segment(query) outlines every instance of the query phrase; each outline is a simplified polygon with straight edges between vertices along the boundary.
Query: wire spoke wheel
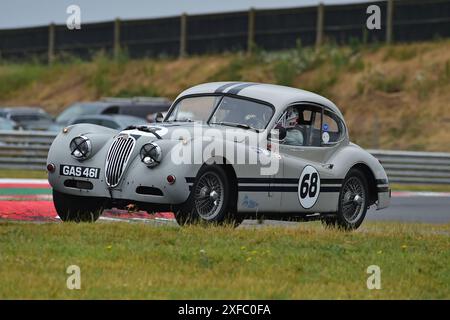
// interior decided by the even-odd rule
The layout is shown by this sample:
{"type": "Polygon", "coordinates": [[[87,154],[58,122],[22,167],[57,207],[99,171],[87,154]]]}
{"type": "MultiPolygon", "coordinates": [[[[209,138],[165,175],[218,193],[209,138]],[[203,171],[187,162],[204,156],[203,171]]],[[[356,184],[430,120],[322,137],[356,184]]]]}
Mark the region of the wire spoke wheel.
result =
{"type": "Polygon", "coordinates": [[[363,182],[357,177],[353,176],[347,180],[343,187],[342,193],[343,195],[341,199],[342,215],[348,223],[356,223],[364,212],[364,210],[367,204],[363,182]]]}
{"type": "Polygon", "coordinates": [[[209,171],[203,174],[198,181],[195,188],[194,193],[194,202],[195,208],[197,212],[200,217],[206,220],[210,220],[215,218],[220,212],[224,203],[225,191],[224,184],[220,177],[215,172],[209,171]]]}

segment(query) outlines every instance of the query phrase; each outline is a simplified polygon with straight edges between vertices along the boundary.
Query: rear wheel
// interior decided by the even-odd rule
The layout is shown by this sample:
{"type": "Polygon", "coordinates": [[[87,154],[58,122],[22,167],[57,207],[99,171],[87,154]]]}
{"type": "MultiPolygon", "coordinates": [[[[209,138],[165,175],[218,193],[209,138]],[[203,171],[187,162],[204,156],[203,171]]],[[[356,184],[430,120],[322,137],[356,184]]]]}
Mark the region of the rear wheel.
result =
{"type": "Polygon", "coordinates": [[[242,222],[242,219],[239,219],[232,205],[235,200],[231,194],[231,190],[227,176],[224,170],[221,166],[213,164],[214,165],[207,165],[201,168],[198,174],[188,199],[184,205],[178,209],[175,215],[178,224],[182,225],[200,223],[214,223],[219,224],[230,223],[236,226],[242,222]]]}
{"type": "Polygon", "coordinates": [[[344,180],[342,188],[340,192],[338,210],[337,214],[332,217],[328,217],[321,220],[326,227],[335,227],[346,230],[355,230],[360,226],[364,219],[367,211],[369,198],[367,180],[363,173],[356,169],[351,169],[344,180]]]}
{"type": "Polygon", "coordinates": [[[67,222],[94,222],[98,219],[104,208],[104,203],[96,198],[89,197],[75,196],[66,194],[53,190],[53,199],[54,205],[58,215],[62,221],[67,222]]]}

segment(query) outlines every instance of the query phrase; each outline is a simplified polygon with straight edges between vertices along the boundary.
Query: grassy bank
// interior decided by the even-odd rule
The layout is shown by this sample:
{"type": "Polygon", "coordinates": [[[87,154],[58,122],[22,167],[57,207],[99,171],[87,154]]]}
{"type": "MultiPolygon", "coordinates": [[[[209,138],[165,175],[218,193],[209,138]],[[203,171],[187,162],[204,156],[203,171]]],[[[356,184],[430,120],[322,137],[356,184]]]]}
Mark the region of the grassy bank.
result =
{"type": "Polygon", "coordinates": [[[450,260],[449,225],[432,226],[412,224],[404,225],[377,223],[367,223],[358,232],[348,233],[326,230],[318,223],[300,224],[294,227],[232,228],[220,227],[200,228],[158,227],[146,224],[108,223],[84,224],[35,224],[2,222],[0,229],[0,299],[11,298],[164,298],[225,299],[246,298],[250,299],[349,298],[373,299],[384,298],[417,299],[450,298],[450,274],[448,267],[450,260]],[[81,269],[81,290],[67,290],[66,285],[66,267],[77,264],[81,269]],[[367,275],[366,270],[369,265],[378,265],[381,269],[381,290],[368,290],[366,286],[367,275]]]}
{"type": "Polygon", "coordinates": [[[165,58],[130,60],[125,53],[116,62],[100,52],[91,62],[84,62],[68,56],[50,67],[34,63],[22,64],[11,64],[0,60],[0,105],[42,105],[54,115],[74,101],[98,99],[103,96],[131,96],[160,95],[172,98],[187,87],[203,82],[227,80],[265,82],[302,88],[322,94],[333,100],[343,111],[350,130],[352,140],[364,147],[392,149],[442,151],[450,151],[450,122],[448,118],[448,102],[450,98],[450,40],[438,40],[430,42],[387,46],[383,45],[366,46],[356,42],[347,47],[339,47],[329,44],[318,50],[298,45],[296,49],[277,52],[265,52],[257,49],[251,57],[240,53],[230,53],[218,55],[193,56],[180,59],[165,58]]]}

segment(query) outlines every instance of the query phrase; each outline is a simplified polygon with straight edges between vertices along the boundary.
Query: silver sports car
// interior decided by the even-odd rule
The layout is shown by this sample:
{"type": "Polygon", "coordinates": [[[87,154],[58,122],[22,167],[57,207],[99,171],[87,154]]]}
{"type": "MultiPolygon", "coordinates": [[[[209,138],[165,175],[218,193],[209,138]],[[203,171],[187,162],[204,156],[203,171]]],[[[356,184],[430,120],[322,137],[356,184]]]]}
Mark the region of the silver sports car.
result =
{"type": "Polygon", "coordinates": [[[369,207],[374,205],[379,209],[387,207],[390,201],[390,190],[386,173],[377,159],[350,141],[347,128],[341,112],[331,101],[314,93],[292,88],[268,84],[233,82],[219,82],[198,85],[182,92],[172,105],[163,121],[152,125],[131,126],[120,132],[92,124],[80,124],[66,127],[58,134],[49,151],[47,165],[49,181],[53,189],[53,199],[58,214],[63,221],[95,221],[105,208],[138,208],[149,212],[172,211],[180,225],[195,223],[230,223],[236,225],[246,218],[290,220],[321,219],[325,226],[346,229],[356,229],[362,222],[369,207]]]}

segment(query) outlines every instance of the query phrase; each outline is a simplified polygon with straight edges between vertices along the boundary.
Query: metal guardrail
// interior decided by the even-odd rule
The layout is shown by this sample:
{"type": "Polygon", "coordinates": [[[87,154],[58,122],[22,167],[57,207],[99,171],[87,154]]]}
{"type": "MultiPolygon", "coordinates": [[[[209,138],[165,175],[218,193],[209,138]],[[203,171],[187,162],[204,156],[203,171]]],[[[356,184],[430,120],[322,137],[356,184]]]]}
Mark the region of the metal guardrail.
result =
{"type": "Polygon", "coordinates": [[[44,170],[46,166],[47,154],[50,146],[57,134],[52,132],[26,131],[0,131],[0,168],[9,169],[15,169],[44,170]]]}
{"type": "Polygon", "coordinates": [[[389,178],[390,182],[399,183],[430,184],[450,184],[450,153],[432,152],[391,151],[389,150],[367,150],[379,160],[385,169],[389,178]]]}
{"type": "MultiPolygon", "coordinates": [[[[380,160],[388,175],[390,182],[397,183],[438,184],[450,184],[450,153],[426,152],[394,151],[384,150],[367,150],[380,160]]],[[[15,169],[31,169],[44,170],[46,166],[47,152],[57,133],[29,131],[0,131],[0,168],[15,169]]]]}

